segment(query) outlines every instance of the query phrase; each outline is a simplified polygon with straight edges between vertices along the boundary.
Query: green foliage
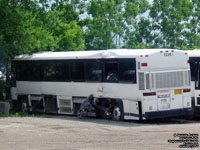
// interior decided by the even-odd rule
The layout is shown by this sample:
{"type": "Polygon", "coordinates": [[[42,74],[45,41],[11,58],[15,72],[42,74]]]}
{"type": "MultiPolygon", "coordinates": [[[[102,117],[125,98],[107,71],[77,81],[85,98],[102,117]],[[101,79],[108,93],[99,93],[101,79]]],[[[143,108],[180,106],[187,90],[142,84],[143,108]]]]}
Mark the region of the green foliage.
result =
{"type": "Polygon", "coordinates": [[[106,49],[119,47],[130,48],[145,48],[164,47],[190,49],[200,47],[200,4],[199,0],[154,0],[152,6],[145,0],[111,0],[107,1],[101,0],[93,0],[89,1],[81,0],[74,0],[70,1],[62,0],[57,0],[53,1],[47,0],[41,0],[37,1],[33,0],[0,0],[0,56],[9,61],[16,55],[27,53],[29,54],[42,51],[59,51],[91,49],[106,49]],[[87,17],[79,19],[81,14],[85,14],[87,17]]]}
{"type": "Polygon", "coordinates": [[[6,92],[8,97],[9,93],[10,67],[10,63],[14,56],[22,54],[30,54],[38,52],[47,51],[59,51],[80,50],[84,50],[84,38],[83,33],[81,27],[77,25],[78,17],[78,13],[74,11],[74,10],[70,4],[63,0],[54,2],[50,8],[50,0],[38,0],[40,1],[32,0],[0,0],[0,72],[3,72],[6,77],[6,92]]]}
{"type": "Polygon", "coordinates": [[[11,112],[9,115],[9,117],[35,117],[35,115],[33,114],[31,114],[23,112],[11,112]]]}
{"type": "Polygon", "coordinates": [[[10,1],[6,0],[0,0],[0,27],[1,25],[0,33],[2,50],[5,52],[7,58],[12,59],[16,55],[28,53],[29,54],[42,51],[50,51],[61,50],[65,51],[70,50],[84,49],[83,45],[84,41],[81,28],[73,20],[77,19],[77,13],[73,12],[70,4],[62,2],[52,4],[52,10],[45,9],[47,1],[41,1],[43,7],[36,1],[22,1],[14,0],[10,1]],[[57,32],[63,33],[58,35],[57,32]],[[71,33],[74,32],[74,35],[71,33]]]}
{"type": "Polygon", "coordinates": [[[151,34],[150,23],[150,21],[149,20],[144,18],[145,17],[141,17],[139,22],[134,23],[133,26],[134,30],[128,29],[126,30],[126,34],[124,38],[124,46],[122,47],[127,48],[147,48],[152,46],[151,43],[151,42],[153,38],[151,34]]]}
{"type": "Polygon", "coordinates": [[[2,46],[7,58],[11,59],[16,55],[27,53],[31,53],[40,51],[44,51],[50,48],[54,49],[56,45],[56,40],[48,30],[48,29],[44,28],[42,20],[41,21],[40,15],[45,15],[45,13],[40,11],[40,12],[35,10],[40,10],[39,6],[35,5],[37,4],[31,5],[31,4],[27,6],[21,5],[24,3],[19,3],[16,1],[12,1],[12,4],[8,1],[4,0],[2,0],[0,4],[0,12],[1,16],[0,27],[1,25],[0,34],[3,39],[2,46]],[[28,10],[24,8],[28,7],[28,10]]]}
{"type": "Polygon", "coordinates": [[[153,4],[150,10],[150,15],[152,18],[152,29],[153,27],[152,33],[154,37],[154,41],[157,45],[159,47],[180,48],[184,46],[185,44],[183,37],[184,37],[184,33],[186,30],[185,25],[186,27],[187,22],[190,18],[193,12],[192,13],[193,7],[193,3],[189,0],[154,0],[153,4]]]}
{"type": "Polygon", "coordinates": [[[56,29],[56,33],[58,37],[59,41],[58,42],[59,49],[56,51],[61,51],[70,50],[68,51],[77,50],[82,50],[84,49],[84,45],[83,34],[82,29],[75,23],[77,22],[72,22],[69,24],[59,24],[59,25],[56,29]]]}
{"type": "Polygon", "coordinates": [[[86,41],[85,46],[86,44],[86,49],[106,49],[116,47],[113,43],[113,37],[117,34],[121,34],[122,32],[122,28],[119,28],[119,24],[122,20],[122,9],[119,7],[122,5],[122,1],[117,1],[113,0],[109,1],[93,0],[91,0],[88,5],[87,8],[88,15],[92,16],[86,19],[88,24],[85,26],[87,26],[86,33],[86,41]]]}
{"type": "Polygon", "coordinates": [[[72,6],[73,5],[69,3],[65,0],[55,0],[55,1],[52,5],[51,9],[53,12],[57,12],[57,17],[64,23],[68,24],[72,22],[73,21],[78,21],[78,13],[75,11],[74,10],[72,6]]]}
{"type": "Polygon", "coordinates": [[[36,115],[35,114],[31,114],[23,112],[18,112],[12,111],[8,114],[10,115],[8,116],[1,114],[0,113],[0,118],[3,117],[35,117],[36,115]]]}
{"type": "Polygon", "coordinates": [[[192,0],[193,5],[193,9],[192,13],[191,18],[186,25],[186,28],[189,29],[185,31],[184,34],[185,39],[184,39],[186,44],[185,45],[186,48],[189,49],[200,49],[200,1],[198,0],[192,0]]]}
{"type": "Polygon", "coordinates": [[[147,46],[145,42],[146,41],[148,41],[148,39],[150,36],[150,31],[146,28],[149,26],[150,22],[149,20],[144,18],[143,16],[149,8],[150,6],[148,2],[149,1],[144,0],[138,1],[133,1],[129,0],[131,1],[127,1],[125,7],[125,14],[124,14],[126,22],[125,22],[127,25],[124,31],[125,33],[123,37],[124,39],[124,43],[123,48],[146,48],[147,46]]]}
{"type": "Polygon", "coordinates": [[[85,34],[86,39],[85,41],[86,49],[105,49],[116,48],[117,46],[117,42],[116,40],[118,36],[120,38],[118,39],[123,39],[125,35],[124,34],[125,32],[129,32],[129,30],[131,30],[132,25],[134,25],[137,15],[145,12],[147,8],[148,4],[146,0],[139,1],[125,0],[127,1],[117,0],[104,1],[100,0],[91,0],[88,5],[87,8],[87,12],[90,17],[89,17],[85,19],[86,25],[86,36],[85,34]]]}

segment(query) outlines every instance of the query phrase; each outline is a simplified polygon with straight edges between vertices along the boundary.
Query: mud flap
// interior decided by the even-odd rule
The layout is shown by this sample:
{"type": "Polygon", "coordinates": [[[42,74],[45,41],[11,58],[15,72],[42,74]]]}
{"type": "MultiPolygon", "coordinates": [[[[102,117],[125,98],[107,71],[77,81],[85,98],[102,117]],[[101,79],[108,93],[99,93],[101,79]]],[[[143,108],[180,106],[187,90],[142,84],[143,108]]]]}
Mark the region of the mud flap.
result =
{"type": "Polygon", "coordinates": [[[138,101],[139,114],[139,120],[142,120],[143,115],[142,114],[142,102],[140,101],[138,101]]]}

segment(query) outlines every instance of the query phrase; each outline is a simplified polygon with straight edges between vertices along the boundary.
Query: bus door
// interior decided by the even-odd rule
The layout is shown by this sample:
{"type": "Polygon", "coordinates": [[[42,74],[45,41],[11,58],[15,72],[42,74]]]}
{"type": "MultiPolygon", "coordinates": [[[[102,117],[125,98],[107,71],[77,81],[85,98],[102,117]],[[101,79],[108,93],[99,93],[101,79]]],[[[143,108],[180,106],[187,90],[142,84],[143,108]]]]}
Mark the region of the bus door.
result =
{"type": "Polygon", "coordinates": [[[198,62],[195,62],[195,69],[196,71],[195,74],[196,72],[195,77],[195,89],[200,89],[200,62],[196,61],[198,62]]]}

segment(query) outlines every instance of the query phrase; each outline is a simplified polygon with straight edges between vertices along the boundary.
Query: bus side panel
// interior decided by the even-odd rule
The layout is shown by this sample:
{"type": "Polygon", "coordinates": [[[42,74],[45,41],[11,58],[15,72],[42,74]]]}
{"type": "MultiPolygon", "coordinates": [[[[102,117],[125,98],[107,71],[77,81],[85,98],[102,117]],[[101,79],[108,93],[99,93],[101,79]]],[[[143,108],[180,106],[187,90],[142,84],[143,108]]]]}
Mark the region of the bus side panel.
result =
{"type": "Polygon", "coordinates": [[[142,100],[142,113],[145,114],[145,112],[151,112],[158,111],[158,101],[156,97],[157,96],[151,96],[153,97],[148,97],[142,100]]]}
{"type": "Polygon", "coordinates": [[[139,91],[137,85],[138,84],[132,84],[118,83],[114,84],[116,83],[103,83],[102,89],[103,89],[102,95],[105,97],[115,98],[124,99],[130,99],[135,100],[133,99],[138,99],[139,95],[138,96],[139,91]]]}
{"type": "Polygon", "coordinates": [[[134,119],[135,120],[139,120],[140,118],[140,112],[139,105],[138,101],[127,100],[123,100],[124,112],[124,119],[130,120],[134,119]]]}
{"type": "Polygon", "coordinates": [[[36,82],[22,81],[18,81],[16,82],[17,92],[19,94],[28,94],[26,95],[33,94],[38,94],[38,95],[42,94],[41,89],[41,82],[36,82]]]}
{"type": "Polygon", "coordinates": [[[86,97],[91,94],[94,94],[94,96],[98,96],[98,95],[102,94],[101,91],[102,88],[101,88],[100,84],[94,83],[86,83],[62,82],[34,82],[20,81],[18,82],[17,83],[17,93],[20,94],[25,94],[29,95],[30,94],[37,94],[39,95],[43,94],[48,95],[57,95],[76,96],[84,96],[86,97]]]}

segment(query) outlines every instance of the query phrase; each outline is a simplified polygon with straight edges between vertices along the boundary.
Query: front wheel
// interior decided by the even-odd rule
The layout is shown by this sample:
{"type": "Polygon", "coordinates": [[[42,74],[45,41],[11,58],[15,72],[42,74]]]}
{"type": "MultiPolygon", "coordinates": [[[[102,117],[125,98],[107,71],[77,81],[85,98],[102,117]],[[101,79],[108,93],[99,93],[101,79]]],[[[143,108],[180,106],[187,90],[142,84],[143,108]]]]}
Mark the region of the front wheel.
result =
{"type": "Polygon", "coordinates": [[[123,119],[123,112],[122,107],[118,106],[120,105],[115,105],[117,106],[114,106],[112,113],[112,120],[118,121],[122,121],[123,119]]]}

